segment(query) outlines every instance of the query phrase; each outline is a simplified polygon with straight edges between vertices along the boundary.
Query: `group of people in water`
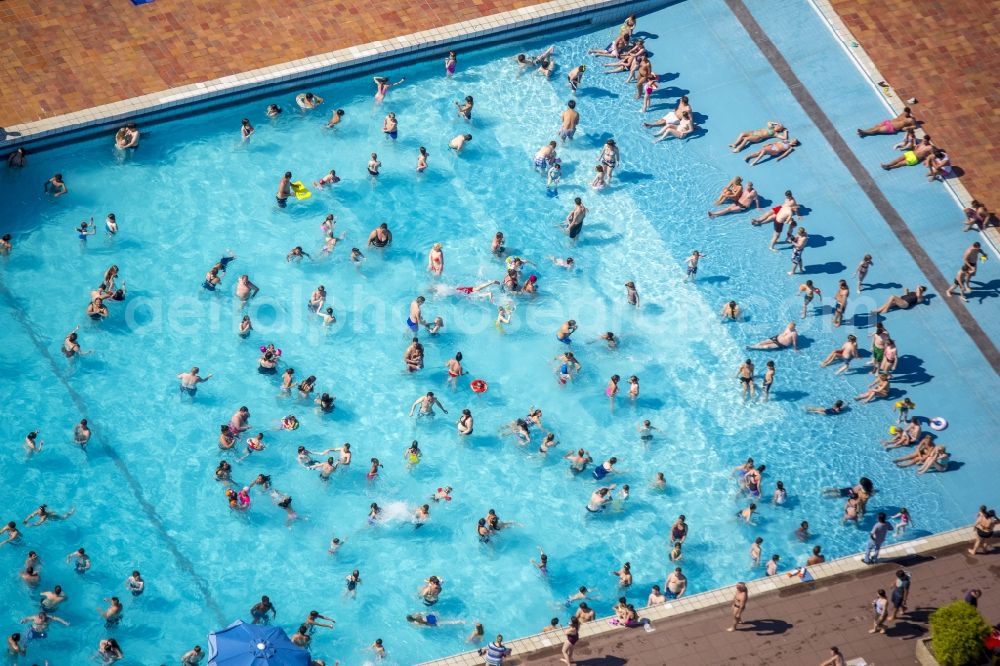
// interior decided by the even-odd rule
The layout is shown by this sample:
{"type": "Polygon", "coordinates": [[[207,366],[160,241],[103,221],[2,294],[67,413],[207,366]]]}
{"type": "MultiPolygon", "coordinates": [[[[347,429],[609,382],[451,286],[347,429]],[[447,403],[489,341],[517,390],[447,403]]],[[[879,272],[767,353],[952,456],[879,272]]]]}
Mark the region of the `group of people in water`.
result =
{"type": "MultiPolygon", "coordinates": [[[[498,279],[454,289],[463,296],[505,301],[497,307],[496,328],[502,332],[511,324],[517,296],[533,296],[539,287],[532,261],[507,253],[505,234],[497,231],[490,250],[505,266],[498,279]]],[[[591,49],[590,56],[610,59],[605,73],[626,73],[645,112],[659,85],[642,38],[634,39],[635,19],[632,15],[605,49],[591,49]]],[[[898,422],[882,445],[888,450],[914,446],[913,452],[893,460],[900,467],[914,466],[918,473],[947,470],[949,454],[909,411],[916,406],[908,397],[897,402],[898,422]]],[[[916,140],[917,123],[908,107],[897,117],[856,132],[861,136],[907,134],[896,147],[904,154],[882,166],[887,169],[924,163],[931,179],[951,175],[949,157],[926,137],[916,140]]],[[[630,496],[630,485],[606,484],[620,460],[613,455],[586,472],[594,460],[583,447],[567,452],[570,473],[599,482],[584,508],[595,515],[612,506],[622,510],[630,496]]],[[[230,461],[221,459],[214,473],[230,509],[238,513],[252,510],[254,492],[261,492],[283,511],[289,525],[298,519],[291,496],[274,488],[270,475],[261,473],[249,484],[235,483],[230,461]]],[[[771,251],[781,242],[792,247],[790,275],[804,272],[802,254],[810,237],[800,225],[800,206],[788,190],[783,201],[752,220],[752,225],[772,224],[771,251]]],[[[241,406],[219,430],[219,450],[237,453],[236,463],[264,450],[268,430],[297,431],[301,422],[291,413],[270,428],[250,430],[250,409],[241,406]]],[[[257,372],[278,378],[282,395],[295,394],[315,404],[321,414],[335,410],[335,396],[318,390],[315,375],[296,381],[294,368],[284,365],[283,350],[270,343],[260,346],[257,372]]],[[[764,127],[739,134],[729,146],[734,154],[763,143],[743,159],[753,166],[769,159],[779,163],[801,145],[780,121],[768,121],[764,127]]],[[[854,400],[861,402],[887,398],[900,355],[884,324],[878,321],[871,336],[872,384],[854,400]]],[[[561,176],[560,145],[573,140],[581,117],[572,99],[562,113],[558,138],[538,149],[531,163],[545,178],[549,192],[557,192],[561,176]]],[[[60,585],[42,593],[40,611],[21,620],[29,629],[8,636],[8,651],[24,655],[29,641],[44,638],[52,623],[69,624],[52,613],[65,598],[60,585]]],[[[416,296],[410,305],[404,325],[413,336],[402,357],[407,373],[424,370],[424,350],[419,334],[437,335],[446,325],[441,317],[424,318],[425,296],[416,296]]],[[[738,494],[749,504],[736,513],[736,520],[752,526],[764,497],[765,466],[750,460],[733,470],[738,494]]],[[[354,449],[349,442],[315,452],[299,445],[296,461],[325,481],[351,466],[354,449]]],[[[542,426],[541,410],[533,408],[500,431],[546,455],[558,442],[555,434],[542,426]]],[[[595,619],[586,587],[580,587],[565,603],[577,606],[563,629],[555,617],[544,630],[564,629],[562,659],[570,666],[581,624],[595,619]]],[[[722,189],[707,217],[715,218],[760,207],[754,184],[736,176],[722,189]]],[[[690,136],[697,128],[687,95],[660,119],[643,125],[656,130],[653,142],[690,136]]],[[[575,380],[583,367],[572,349],[578,323],[569,319],[554,332],[561,351],[555,358],[555,380],[562,386],[575,380]]],[[[125,301],[127,294],[116,265],[111,265],[92,294],[85,314],[96,322],[108,316],[107,302],[125,301]]],[[[432,574],[418,592],[427,610],[407,614],[406,622],[423,628],[465,623],[465,619],[444,620],[433,608],[442,593],[444,580],[432,574]]],[[[735,372],[744,399],[770,399],[777,364],[769,359],[758,389],[755,363],[748,357],[735,372]]],[[[827,490],[827,496],[845,498],[842,522],[858,524],[874,491],[871,481],[864,477],[853,487],[827,490]]],[[[598,190],[611,186],[621,158],[615,139],[608,139],[600,150],[591,187],[598,190]]],[[[644,605],[662,604],[686,594],[689,583],[680,566],[673,567],[662,586],[653,585],[644,605]]],[[[492,507],[474,526],[476,538],[485,545],[519,523],[501,520],[492,507]]],[[[452,487],[443,485],[413,509],[407,520],[418,529],[430,519],[431,507],[452,500],[452,487]]],[[[823,367],[835,364],[840,375],[859,357],[857,336],[851,335],[819,364],[823,367]]],[[[747,347],[751,350],[799,350],[796,323],[791,321],[780,333],[747,347]]],[[[978,242],[967,250],[953,288],[963,300],[982,251],[978,242]]],[[[291,638],[294,643],[308,648],[317,627],[333,629],[333,619],[312,611],[291,638]]],[[[552,47],[537,56],[517,55],[519,69],[550,77],[556,68],[552,47]]],[[[671,524],[668,559],[673,566],[681,561],[689,528],[682,514],[671,524]]],[[[449,412],[433,391],[415,398],[408,415],[424,419],[449,412]]],[[[873,315],[912,308],[924,301],[925,286],[889,298],[873,315]]],[[[308,308],[329,326],[337,321],[324,286],[319,284],[309,298],[308,308]]],[[[196,399],[199,385],[213,378],[195,366],[176,375],[184,398],[196,399]]],[[[589,210],[578,196],[562,227],[572,243],[578,238],[589,210]]],[[[201,288],[215,292],[236,255],[227,251],[206,273],[201,288]]],[[[614,606],[615,622],[625,627],[643,624],[637,607],[622,596],[614,606]]],[[[279,181],[275,203],[283,209],[302,187],[287,170],[279,181]]],[[[842,325],[852,287],[840,279],[834,294],[833,325],[842,325]]],[[[365,251],[384,252],[393,242],[387,222],[371,230],[365,251]]],[[[808,278],[799,286],[803,318],[810,316],[813,301],[822,302],[822,291],[808,278]]],[[[42,505],[22,522],[32,527],[73,516],[73,509],[61,514],[42,505]]],[[[975,201],[966,211],[966,230],[983,228],[995,216],[975,201]]],[[[141,131],[130,122],[115,133],[116,148],[136,149],[141,131]]],[[[427,254],[427,272],[434,278],[444,274],[444,246],[436,242],[427,254]]],[[[448,386],[454,389],[466,372],[460,351],[446,362],[448,386]]],[[[500,664],[510,652],[500,635],[481,651],[491,664],[500,664]]],[[[115,638],[101,639],[97,655],[106,664],[125,656],[115,638]]],[[[268,623],[277,613],[266,595],[250,609],[254,623],[268,623]]],[[[237,298],[245,306],[260,289],[242,273],[234,287],[237,298]]],[[[100,612],[110,630],[120,623],[124,607],[117,596],[100,612]]],[[[339,241],[332,213],[322,223],[324,253],[331,253],[339,241]]],[[[30,585],[38,585],[40,560],[32,550],[20,576],[30,585]]],[[[89,353],[81,348],[76,328],[65,337],[61,351],[69,359],[89,353]]],[[[461,438],[474,433],[474,415],[467,407],[460,411],[455,428],[461,438]]],[[[626,561],[613,573],[624,596],[633,584],[632,564],[626,561]]],[[[375,76],[375,103],[381,103],[392,88],[406,82],[375,76]]],[[[90,558],[82,546],[67,556],[79,574],[91,569],[90,558]]],[[[469,95],[455,102],[456,112],[464,121],[472,121],[476,101],[469,95]]],[[[998,522],[994,513],[984,509],[976,526],[981,541],[998,522]]],[[[57,198],[70,192],[60,173],[45,182],[45,191],[57,198]]],[[[575,95],[589,67],[580,64],[567,72],[567,85],[575,95]]],[[[323,105],[323,98],[308,91],[295,99],[304,113],[323,105]]],[[[23,534],[13,521],[0,530],[0,546],[19,540],[23,534]]],[[[858,294],[874,261],[866,254],[854,272],[858,294]]],[[[395,142],[400,121],[392,111],[383,120],[382,133],[395,142]]],[[[423,454],[415,439],[401,456],[408,467],[419,464],[423,454]]],[[[141,574],[134,570],[124,586],[135,597],[146,591],[141,574]]],[[[742,310],[735,301],[728,301],[721,311],[723,321],[742,321],[742,310]]],[[[696,250],[686,259],[686,281],[695,279],[703,254],[696,250]]],[[[85,418],[74,429],[74,442],[84,448],[92,435],[85,418]]],[[[848,411],[842,400],[829,407],[807,407],[809,413],[832,416],[848,411]]],[[[773,507],[785,505],[789,493],[780,479],[769,497],[773,507]]],[[[354,597],[363,578],[356,568],[345,578],[345,594],[354,597]]],[[[635,283],[625,282],[625,304],[636,309],[642,304],[635,283]]],[[[902,537],[912,520],[905,507],[894,516],[897,537],[902,537]]],[[[615,373],[603,390],[614,408],[622,378],[615,373]]],[[[761,566],[763,537],[755,537],[750,547],[750,566],[761,566]]],[[[638,426],[639,440],[649,446],[657,429],[647,419],[638,426]]],[[[194,666],[205,657],[198,645],[181,656],[182,665],[194,666]]],[[[24,440],[28,455],[40,452],[44,444],[35,430],[24,440]]],[[[82,243],[97,232],[92,217],[75,229],[82,243]]],[[[384,464],[373,456],[367,468],[366,481],[375,483],[384,464]]],[[[386,521],[385,510],[373,501],[367,519],[371,525],[386,521]]],[[[312,183],[317,188],[334,186],[340,179],[333,170],[312,183]]],[[[458,154],[473,136],[465,131],[448,142],[458,154]]],[[[618,334],[608,331],[592,341],[617,349],[618,334]]],[[[289,263],[313,258],[298,245],[285,256],[289,263]]],[[[371,179],[380,177],[381,161],[372,152],[367,167],[371,179]]],[[[776,553],[763,564],[766,575],[777,574],[781,557],[776,553]]],[[[548,574],[549,557],[544,551],[533,565],[543,577],[548,574]]],[[[416,172],[428,168],[428,151],[421,146],[416,157],[416,172]]],[[[628,399],[639,397],[639,378],[633,374],[628,380],[628,399]]],[[[659,471],[649,485],[654,491],[666,490],[666,475],[659,471]]],[[[344,109],[335,109],[326,127],[336,129],[345,117],[344,109]]],[[[469,643],[485,641],[483,625],[475,621],[469,643]]],[[[456,74],[457,55],[451,51],[445,61],[446,76],[456,74]]],[[[238,335],[248,337],[254,329],[248,314],[243,316],[238,335]]],[[[10,166],[24,166],[25,152],[20,148],[7,160],[10,166]]],[[[551,257],[553,266],[572,270],[575,259],[551,257]]],[[[248,141],[255,131],[249,119],[242,120],[241,137],[248,141]]],[[[812,537],[804,520],[794,534],[803,543],[812,537]]],[[[387,654],[381,637],[368,646],[380,658],[387,654]]],[[[109,236],[119,232],[114,213],[104,221],[109,236]]],[[[826,560],[817,544],[805,567],[826,560]]],[[[367,257],[355,246],[348,260],[359,266],[367,257]]],[[[348,539],[334,536],[328,552],[335,554],[348,539]]],[[[0,251],[12,250],[10,234],[3,236],[0,251]]],[[[266,112],[272,119],[283,112],[273,103],[266,112]]]]}

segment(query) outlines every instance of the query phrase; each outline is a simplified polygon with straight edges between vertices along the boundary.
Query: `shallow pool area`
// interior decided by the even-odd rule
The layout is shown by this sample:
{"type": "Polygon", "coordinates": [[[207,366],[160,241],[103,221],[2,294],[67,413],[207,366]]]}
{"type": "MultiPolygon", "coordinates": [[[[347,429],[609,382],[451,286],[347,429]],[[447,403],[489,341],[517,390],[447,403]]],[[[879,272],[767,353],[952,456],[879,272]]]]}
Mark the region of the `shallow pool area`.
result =
{"type": "MultiPolygon", "coordinates": [[[[721,0],[674,5],[638,19],[662,82],[645,117],[622,74],[608,75],[586,49],[606,45],[616,25],[557,39],[553,78],[518,72],[516,53],[540,53],[549,43],[538,39],[460,55],[457,74],[448,78],[440,60],[379,72],[406,81],[375,106],[370,75],[316,85],[322,107],[301,113],[289,92],[146,127],[138,150],[121,153],[108,135],[30,154],[27,168],[0,174],[13,252],[0,265],[2,441],[0,521],[21,520],[42,502],[73,516],[32,529],[0,550],[0,591],[9,628],[37,609],[38,593],[60,583],[69,597],[56,613],[71,623],[30,644],[29,658],[80,664],[108,634],[120,641],[128,664],[169,663],[269,594],[289,635],[313,608],[337,620],[336,628],[314,633],[312,655],[353,665],[371,660],[373,640],[383,638],[390,663],[409,664],[462,650],[475,621],[509,636],[531,633],[572,612],[564,599],[583,585],[600,616],[623,594],[639,607],[669,569],[669,526],[682,513],[691,527],[681,564],[693,593],[764,574],[748,562],[750,543],[763,536],[765,559],[779,553],[783,572],[802,564],[815,544],[829,557],[858,551],[875,513],[908,507],[915,523],[907,539],[967,523],[994,488],[995,453],[982,433],[1000,426],[991,398],[1000,384],[936,293],[928,305],[884,317],[902,354],[893,396],[833,417],[806,414],[803,407],[852,400],[871,380],[862,364],[842,377],[817,364],[851,332],[866,350],[873,323],[864,313],[925,279],[721,0]],[[806,209],[806,275],[789,277],[789,249],[768,253],[769,228],[749,225],[756,211],[709,220],[705,214],[719,190],[736,174],[753,181],[768,208],[790,188],[806,209]],[[892,402],[911,396],[921,417],[948,416],[947,442],[955,460],[948,473],[920,475],[894,467],[878,442],[895,421],[892,402]],[[791,320],[799,321],[801,352],[749,352],[760,373],[769,359],[778,367],[771,401],[743,402],[736,374],[747,345],[775,334],[791,320]],[[557,136],[571,66],[589,67],[575,99],[582,119],[577,137],[559,148],[563,179],[554,197],[531,163],[536,150],[557,136]],[[786,160],[749,167],[726,147],[734,136],[771,120],[783,121],[804,144],[786,160]],[[537,296],[469,297],[455,289],[504,278],[505,263],[489,245],[497,230],[537,278],[537,296]],[[692,139],[655,144],[641,122],[661,115],[688,94],[702,130],[692,139]],[[297,519],[291,522],[270,494],[253,486],[249,511],[233,512],[213,471],[228,460],[237,491],[261,473],[294,502],[297,519]],[[861,526],[841,524],[842,501],[822,498],[821,489],[850,485],[865,474],[879,489],[861,526]],[[409,374],[403,364],[409,303],[424,295],[423,316],[445,321],[437,336],[421,330],[425,369],[409,374]],[[867,251],[876,256],[866,290],[852,298],[843,327],[830,324],[832,293],[867,251]],[[749,456],[767,467],[756,525],[740,524],[735,515],[750,503],[731,472],[749,456]],[[250,408],[250,434],[265,433],[264,451],[219,451],[219,430],[241,405],[250,408]],[[101,323],[86,318],[87,298],[113,263],[128,294],[101,323]],[[318,452],[349,442],[355,458],[324,481],[295,459],[298,445],[318,452]],[[405,615],[429,610],[417,592],[432,574],[444,580],[437,616],[469,623],[427,629],[409,624],[405,615]],[[289,367],[337,398],[335,411],[323,414],[310,399],[280,391],[280,372],[289,367]],[[526,446],[502,430],[535,407],[559,445],[542,455],[538,427],[526,446]],[[599,149],[610,137],[621,147],[622,165],[608,189],[590,188],[599,149]],[[594,515],[585,508],[592,491],[606,483],[629,484],[631,496],[594,515]],[[312,197],[276,207],[274,193],[284,170],[311,188],[312,197]],[[590,211],[575,245],[559,228],[579,196],[590,211]],[[809,278],[830,295],[803,321],[798,287],[809,278]],[[407,416],[413,401],[432,390],[449,413],[420,419],[407,416]],[[114,593],[125,601],[124,620],[109,632],[95,610],[114,593]],[[307,306],[316,285],[324,285],[337,322],[327,327],[307,306]],[[42,556],[41,585],[30,589],[16,574],[30,549],[42,556]],[[176,376],[195,365],[211,377],[192,398],[181,394],[176,376]],[[481,543],[476,522],[491,509],[513,525],[481,543]],[[566,386],[557,381],[558,357],[571,348],[583,370],[566,386]],[[206,271],[229,253],[235,256],[215,293],[200,287],[206,271]],[[257,372],[261,347],[271,343],[282,350],[277,376],[257,372]],[[583,474],[573,474],[563,456],[582,447],[595,461],[583,474]],[[394,235],[384,252],[367,246],[368,234],[385,221],[394,235]],[[84,451],[72,443],[72,426],[87,417],[95,434],[84,451]],[[54,200],[40,186],[55,172],[63,173],[70,193],[54,200]],[[329,212],[336,216],[337,247],[324,254],[321,224],[329,212]],[[245,308],[233,294],[242,273],[261,289],[245,308]],[[93,569],[78,576],[64,556],[84,545],[93,569]],[[61,341],[78,324],[82,358],[65,359],[61,341]],[[730,298],[741,303],[746,321],[721,323],[718,312],[730,298]],[[140,569],[149,589],[133,599],[123,586],[132,569],[140,569]],[[444,364],[460,351],[468,374],[451,386],[444,364]],[[685,283],[684,261],[696,248],[705,255],[695,282],[685,283]],[[630,561],[636,583],[623,593],[611,572],[630,561]],[[428,250],[443,244],[444,275],[428,274],[428,250]],[[475,417],[475,433],[459,437],[455,423],[464,408],[475,417]],[[590,470],[615,455],[616,472],[599,483],[590,470]],[[454,101],[475,97],[472,123],[457,117],[454,101]],[[580,324],[569,348],[555,339],[561,323],[580,324]],[[399,120],[398,140],[382,134],[383,117],[391,111],[399,120]],[[20,442],[38,429],[43,450],[29,457],[20,442]],[[75,228],[93,216],[99,232],[81,242],[75,228]],[[510,326],[496,327],[497,305],[514,305],[510,326]],[[332,168],[342,180],[328,189],[311,185],[332,168]],[[610,401],[604,389],[614,373],[622,377],[620,395],[610,401]],[[362,577],[356,596],[347,594],[345,578],[356,568],[362,577]],[[457,156],[447,142],[465,132],[474,137],[457,156]],[[784,506],[769,502],[778,479],[789,491],[784,506]],[[627,281],[636,283],[642,307],[626,304],[627,281]],[[107,237],[102,220],[113,211],[120,233],[107,237]],[[421,145],[430,153],[426,173],[414,170],[421,145]],[[365,168],[372,151],[383,165],[376,179],[365,168]],[[245,340],[236,333],[245,313],[255,328],[245,340]],[[792,534],[805,519],[813,536],[803,543],[792,534]],[[652,439],[641,439],[638,427],[647,418],[656,428],[652,439]],[[429,503],[427,524],[414,525],[414,510],[429,503]],[[257,128],[247,142],[239,137],[244,116],[257,128]],[[533,566],[541,548],[549,559],[547,576],[533,566]],[[621,337],[617,350],[597,338],[608,330],[621,337]],[[336,130],[324,126],[338,107],[346,112],[336,130]],[[416,464],[405,453],[414,439],[424,453],[416,464]],[[639,398],[627,397],[629,376],[640,379],[639,398]],[[285,109],[275,120],[263,114],[271,101],[285,109]],[[366,478],[371,457],[382,462],[376,479],[366,478]],[[280,428],[290,413],[301,422],[295,431],[280,428]],[[570,256],[577,267],[568,271],[551,260],[570,256]],[[666,476],[665,492],[650,485],[658,471],[666,476]],[[482,395],[470,390],[472,378],[489,383],[482,395]],[[296,245],[313,258],[287,261],[296,245]],[[372,502],[383,508],[380,521],[368,521],[372,502]],[[367,256],[360,265],[350,262],[352,246],[367,256]],[[429,499],[450,485],[451,501],[429,499]]],[[[789,59],[843,135],[886,112],[809,9],[785,2],[813,50],[789,59]]],[[[953,219],[961,214],[943,188],[906,169],[876,178],[903,217],[953,219]]],[[[896,140],[881,136],[851,146],[874,170],[896,140]]],[[[934,261],[951,252],[951,238],[935,242],[934,261]]],[[[996,262],[985,262],[979,275],[992,280],[996,262]]],[[[749,8],[769,27],[762,2],[749,8]]]]}

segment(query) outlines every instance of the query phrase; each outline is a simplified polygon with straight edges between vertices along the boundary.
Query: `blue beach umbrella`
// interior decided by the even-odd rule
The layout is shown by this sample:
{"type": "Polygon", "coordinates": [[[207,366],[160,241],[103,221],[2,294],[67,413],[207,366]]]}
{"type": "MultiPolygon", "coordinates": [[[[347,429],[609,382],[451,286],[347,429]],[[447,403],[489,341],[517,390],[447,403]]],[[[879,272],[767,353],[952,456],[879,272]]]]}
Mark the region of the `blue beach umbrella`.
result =
{"type": "Polygon", "coordinates": [[[223,630],[208,635],[209,653],[208,666],[309,666],[311,660],[309,652],[293,643],[281,628],[262,625],[252,625],[238,620],[223,630]]]}

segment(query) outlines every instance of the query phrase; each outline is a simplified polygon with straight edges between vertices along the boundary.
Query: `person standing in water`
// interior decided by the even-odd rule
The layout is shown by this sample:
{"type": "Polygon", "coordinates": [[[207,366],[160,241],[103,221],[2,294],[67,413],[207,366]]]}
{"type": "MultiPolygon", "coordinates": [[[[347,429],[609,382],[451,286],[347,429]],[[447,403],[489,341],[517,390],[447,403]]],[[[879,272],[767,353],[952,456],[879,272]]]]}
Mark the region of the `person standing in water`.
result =
{"type": "Polygon", "coordinates": [[[448,384],[453,390],[457,385],[457,381],[460,376],[467,374],[461,363],[463,356],[461,352],[457,352],[455,356],[447,362],[445,366],[449,375],[448,384]]]}
{"type": "Polygon", "coordinates": [[[559,131],[560,139],[562,143],[573,139],[580,119],[580,114],[576,110],[576,100],[570,100],[567,104],[567,108],[562,112],[561,121],[561,127],[559,131]]]}
{"type": "Polygon", "coordinates": [[[197,384],[208,381],[214,374],[210,374],[204,377],[199,376],[200,367],[195,366],[188,372],[180,373],[177,376],[180,381],[180,389],[182,393],[188,395],[193,398],[197,392],[197,384]]]}
{"type": "Polygon", "coordinates": [[[291,186],[292,172],[290,171],[286,171],[280,181],[279,184],[276,195],[276,199],[277,205],[281,208],[285,208],[287,204],[287,199],[291,196],[292,192],[291,186]]]}
{"type": "Polygon", "coordinates": [[[574,200],[575,207],[570,211],[565,220],[565,230],[571,240],[575,240],[580,233],[585,219],[589,210],[584,206],[580,197],[576,197],[574,200]]]}
{"type": "Polygon", "coordinates": [[[696,277],[699,260],[707,255],[701,254],[698,250],[694,250],[690,256],[686,260],[687,267],[684,282],[693,281],[696,277]]]}
{"type": "Polygon", "coordinates": [[[418,405],[421,409],[417,415],[419,417],[432,417],[434,414],[434,406],[439,407],[444,414],[449,413],[435,396],[433,392],[428,392],[416,400],[415,400],[411,406],[408,416],[412,417],[418,405]]]}

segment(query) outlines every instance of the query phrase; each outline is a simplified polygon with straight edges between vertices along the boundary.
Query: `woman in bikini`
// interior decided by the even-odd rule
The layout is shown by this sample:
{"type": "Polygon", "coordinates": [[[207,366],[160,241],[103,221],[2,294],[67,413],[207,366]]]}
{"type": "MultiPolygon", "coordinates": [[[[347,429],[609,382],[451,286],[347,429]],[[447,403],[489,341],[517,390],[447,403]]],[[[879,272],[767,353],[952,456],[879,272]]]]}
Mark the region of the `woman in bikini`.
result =
{"type": "Polygon", "coordinates": [[[439,277],[442,274],[444,266],[444,257],[441,243],[434,243],[429,253],[427,270],[432,274],[439,277]]]}
{"type": "Polygon", "coordinates": [[[773,157],[775,161],[779,161],[793,152],[796,146],[801,145],[797,139],[792,138],[787,140],[780,140],[767,144],[757,151],[750,154],[744,158],[746,162],[750,162],[750,166],[757,165],[765,156],[769,157],[773,157]]]}
{"type": "Polygon", "coordinates": [[[768,121],[766,127],[752,131],[742,132],[730,146],[733,152],[739,152],[748,146],[757,143],[776,137],[782,140],[788,140],[788,130],[780,122],[772,121],[768,121]]]}

